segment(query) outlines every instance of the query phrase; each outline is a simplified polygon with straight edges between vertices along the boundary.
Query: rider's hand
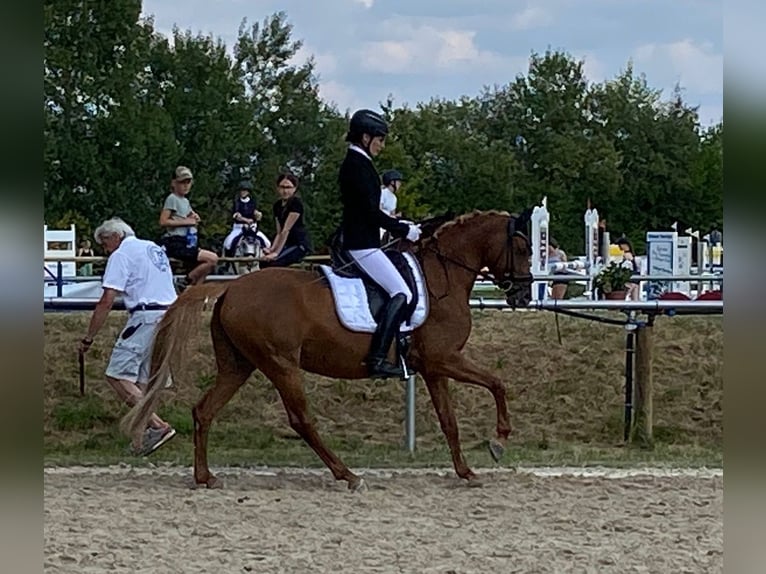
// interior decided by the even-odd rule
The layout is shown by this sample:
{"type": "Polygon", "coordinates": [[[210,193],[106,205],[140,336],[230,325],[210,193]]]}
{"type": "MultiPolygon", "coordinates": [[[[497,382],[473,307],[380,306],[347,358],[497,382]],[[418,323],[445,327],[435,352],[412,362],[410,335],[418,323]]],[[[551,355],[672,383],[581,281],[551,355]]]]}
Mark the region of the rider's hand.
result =
{"type": "Polygon", "coordinates": [[[421,234],[421,230],[419,225],[410,224],[408,232],[406,236],[406,239],[412,242],[415,242],[419,240],[421,234]]]}
{"type": "Polygon", "coordinates": [[[261,212],[257,210],[254,213],[255,222],[256,221],[260,221],[262,218],[262,212],[261,212]]]}
{"type": "Polygon", "coordinates": [[[192,211],[189,215],[189,218],[193,220],[198,223],[200,221],[200,217],[196,212],[192,211]]]}

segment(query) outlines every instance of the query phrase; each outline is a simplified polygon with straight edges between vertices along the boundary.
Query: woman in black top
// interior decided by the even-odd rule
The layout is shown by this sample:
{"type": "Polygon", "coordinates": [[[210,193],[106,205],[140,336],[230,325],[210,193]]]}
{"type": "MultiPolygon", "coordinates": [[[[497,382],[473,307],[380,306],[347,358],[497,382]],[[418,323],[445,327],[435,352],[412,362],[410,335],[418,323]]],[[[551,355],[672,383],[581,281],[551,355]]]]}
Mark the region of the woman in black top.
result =
{"type": "Polygon", "coordinates": [[[273,204],[273,213],[276,225],[276,234],[274,240],[269,248],[264,249],[265,256],[261,259],[261,267],[289,266],[302,260],[311,250],[311,245],[304,219],[304,207],[300,198],[296,194],[299,180],[293,174],[283,173],[277,177],[277,190],[281,198],[273,204]]]}
{"type": "Polygon", "coordinates": [[[388,125],[382,116],[372,111],[363,109],[353,113],[346,138],[350,145],[339,172],[339,183],[343,208],[341,227],[343,238],[343,247],[363,272],[391,296],[382,311],[366,362],[370,378],[401,377],[403,372],[400,367],[386,360],[387,353],[403,319],[402,315],[412,298],[412,293],[399,272],[380,248],[380,228],[386,229],[395,237],[405,237],[411,241],[418,241],[420,234],[419,227],[394,219],[379,209],[381,194],[380,178],[371,160],[383,150],[388,132],[388,125]]]}

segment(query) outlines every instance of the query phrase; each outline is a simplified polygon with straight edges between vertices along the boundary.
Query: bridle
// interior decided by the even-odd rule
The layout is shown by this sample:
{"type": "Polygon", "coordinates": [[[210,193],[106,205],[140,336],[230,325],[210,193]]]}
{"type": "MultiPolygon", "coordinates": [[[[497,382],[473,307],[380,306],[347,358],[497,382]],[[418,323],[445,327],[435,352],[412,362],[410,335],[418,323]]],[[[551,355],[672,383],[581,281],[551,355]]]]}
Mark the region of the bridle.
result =
{"type": "Polygon", "coordinates": [[[447,261],[478,276],[483,276],[489,279],[508,297],[515,284],[520,283],[530,284],[533,280],[532,273],[520,274],[515,273],[515,256],[513,246],[514,237],[521,237],[529,247],[530,243],[528,236],[522,231],[516,228],[517,217],[510,216],[507,228],[505,248],[493,267],[497,268],[500,258],[505,257],[505,270],[501,277],[494,277],[491,273],[487,274],[443,253],[438,247],[438,237],[431,237],[425,248],[434,253],[445,268],[444,262],[447,261]]]}
{"type": "Polygon", "coordinates": [[[509,219],[507,231],[507,242],[505,252],[506,263],[505,270],[502,277],[492,279],[493,283],[499,287],[507,296],[515,283],[522,283],[531,284],[534,276],[530,273],[516,275],[514,271],[515,267],[515,259],[513,245],[513,238],[518,237],[522,238],[530,249],[530,241],[526,233],[516,228],[517,217],[511,216],[509,219]]]}

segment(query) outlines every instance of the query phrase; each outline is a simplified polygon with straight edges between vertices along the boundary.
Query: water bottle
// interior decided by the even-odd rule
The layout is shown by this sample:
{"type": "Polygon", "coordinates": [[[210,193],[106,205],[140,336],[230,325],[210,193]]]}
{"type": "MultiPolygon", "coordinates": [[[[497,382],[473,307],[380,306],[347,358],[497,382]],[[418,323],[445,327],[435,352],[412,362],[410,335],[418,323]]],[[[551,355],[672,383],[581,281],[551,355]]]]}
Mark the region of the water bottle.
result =
{"type": "Polygon", "coordinates": [[[192,227],[194,226],[188,228],[186,236],[186,249],[193,249],[197,247],[197,243],[198,239],[196,227],[192,227]]]}

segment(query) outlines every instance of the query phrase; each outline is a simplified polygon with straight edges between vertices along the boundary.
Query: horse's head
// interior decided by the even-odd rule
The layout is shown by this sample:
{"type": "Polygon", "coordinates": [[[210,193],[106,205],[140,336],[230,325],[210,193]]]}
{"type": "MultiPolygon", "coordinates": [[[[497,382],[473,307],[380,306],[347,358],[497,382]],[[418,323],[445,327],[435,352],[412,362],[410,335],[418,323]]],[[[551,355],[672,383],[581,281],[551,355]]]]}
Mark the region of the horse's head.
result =
{"type": "Polygon", "coordinates": [[[478,275],[483,275],[485,269],[489,271],[488,277],[500,288],[504,291],[507,303],[514,308],[527,306],[531,299],[531,287],[533,279],[531,272],[531,245],[527,235],[527,230],[531,209],[518,216],[510,215],[506,212],[475,212],[461,216],[455,220],[441,226],[433,235],[422,243],[422,249],[426,252],[433,252],[443,265],[450,263],[478,275]]]}
{"type": "Polygon", "coordinates": [[[513,308],[527,306],[531,299],[531,289],[533,278],[531,271],[531,245],[527,233],[527,228],[531,211],[527,210],[518,216],[512,215],[508,217],[503,236],[502,246],[493,245],[487,252],[488,259],[487,266],[497,286],[504,291],[507,303],[513,308]]]}

